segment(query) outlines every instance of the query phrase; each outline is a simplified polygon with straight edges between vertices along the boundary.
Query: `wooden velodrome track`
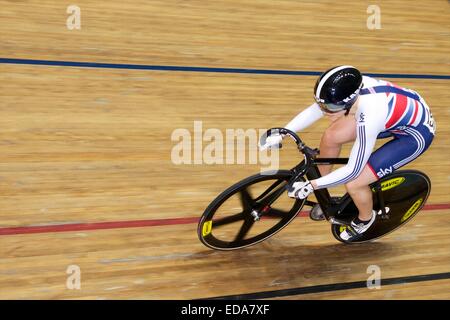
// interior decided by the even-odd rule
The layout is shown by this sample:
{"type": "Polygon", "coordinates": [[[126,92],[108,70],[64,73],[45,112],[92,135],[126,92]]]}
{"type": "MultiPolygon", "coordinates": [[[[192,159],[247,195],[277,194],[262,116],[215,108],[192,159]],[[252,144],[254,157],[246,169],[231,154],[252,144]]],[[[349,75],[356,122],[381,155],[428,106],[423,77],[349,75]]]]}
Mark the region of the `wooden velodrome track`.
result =
{"type": "MultiPolygon", "coordinates": [[[[381,30],[369,30],[366,26],[368,1],[307,1],[231,0],[211,1],[195,0],[107,1],[79,0],[74,3],[81,8],[81,30],[66,29],[67,3],[53,0],[19,2],[0,1],[0,178],[0,299],[188,299],[264,293],[247,297],[295,299],[450,299],[450,173],[449,90],[450,77],[450,11],[448,1],[422,1],[419,6],[408,1],[376,1],[381,9],[381,30]],[[182,127],[192,132],[194,121],[203,121],[203,129],[266,128],[285,125],[298,111],[312,102],[312,88],[317,77],[303,74],[246,73],[228,68],[318,72],[339,64],[353,64],[366,73],[384,74],[400,85],[413,88],[425,97],[437,122],[437,136],[430,150],[407,167],[427,172],[434,186],[426,208],[407,226],[374,243],[346,246],[333,239],[328,222],[314,222],[303,216],[268,241],[240,251],[218,252],[207,249],[197,240],[196,221],[210,201],[227,186],[261,169],[259,165],[176,165],[171,161],[172,131],[182,127]],[[379,265],[382,279],[391,279],[377,291],[356,285],[346,289],[344,284],[366,282],[368,265],[379,265]],[[219,68],[196,70],[139,70],[130,66],[118,69],[117,64],[219,68]],[[76,264],[81,269],[81,289],[68,290],[66,268],[76,264]],[[103,63],[112,65],[70,66],[50,66],[38,60],[103,63]],[[422,76],[408,79],[408,73],[422,76]]],[[[323,120],[302,133],[303,140],[315,147],[329,122],[323,120]]],[[[286,145],[282,152],[282,167],[290,167],[299,159],[292,145],[286,145]]]]}

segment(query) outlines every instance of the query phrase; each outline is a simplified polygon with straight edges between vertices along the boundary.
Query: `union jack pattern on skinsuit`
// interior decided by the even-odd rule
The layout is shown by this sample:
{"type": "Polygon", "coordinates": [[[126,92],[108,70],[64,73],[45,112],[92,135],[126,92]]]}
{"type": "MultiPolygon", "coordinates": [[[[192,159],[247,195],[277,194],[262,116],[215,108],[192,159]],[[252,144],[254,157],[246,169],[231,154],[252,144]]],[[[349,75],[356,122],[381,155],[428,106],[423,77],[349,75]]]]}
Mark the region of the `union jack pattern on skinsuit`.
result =
{"type": "MultiPolygon", "coordinates": [[[[422,117],[423,110],[423,106],[416,100],[406,96],[398,93],[386,92],[388,99],[388,115],[386,119],[385,128],[390,131],[396,133],[401,133],[402,130],[395,130],[396,128],[408,126],[416,127],[419,123],[422,117]]],[[[386,85],[390,86],[406,91],[416,94],[414,91],[400,87],[390,82],[386,82],[386,85]]],[[[375,93],[373,89],[369,88],[369,92],[375,93]]]]}

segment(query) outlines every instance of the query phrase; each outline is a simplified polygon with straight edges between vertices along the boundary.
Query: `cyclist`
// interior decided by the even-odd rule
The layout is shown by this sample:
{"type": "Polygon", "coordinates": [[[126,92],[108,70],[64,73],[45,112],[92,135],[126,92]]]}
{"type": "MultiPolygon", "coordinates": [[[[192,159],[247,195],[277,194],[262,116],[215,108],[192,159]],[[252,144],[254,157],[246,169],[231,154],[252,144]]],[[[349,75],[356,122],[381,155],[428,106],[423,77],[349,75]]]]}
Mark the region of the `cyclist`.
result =
{"type": "MultiPolygon", "coordinates": [[[[288,130],[301,131],[324,116],[330,117],[331,123],[322,136],[320,144],[321,157],[334,158],[339,156],[342,144],[354,141],[347,165],[333,171],[330,165],[320,167],[322,177],[314,180],[294,182],[288,191],[288,197],[304,199],[315,190],[344,184],[359,211],[359,215],[350,223],[356,234],[352,234],[345,229],[339,236],[345,240],[351,240],[369,229],[375,220],[377,213],[372,209],[373,199],[369,184],[401,167],[417,158],[430,146],[435,134],[435,123],[428,106],[422,97],[413,90],[402,88],[390,82],[362,75],[355,67],[344,65],[329,69],[318,78],[314,90],[315,103],[301,112],[285,126],[288,130]],[[372,153],[377,139],[388,137],[393,138],[372,153]]],[[[268,137],[261,149],[281,146],[283,136],[274,134],[268,137]]]]}

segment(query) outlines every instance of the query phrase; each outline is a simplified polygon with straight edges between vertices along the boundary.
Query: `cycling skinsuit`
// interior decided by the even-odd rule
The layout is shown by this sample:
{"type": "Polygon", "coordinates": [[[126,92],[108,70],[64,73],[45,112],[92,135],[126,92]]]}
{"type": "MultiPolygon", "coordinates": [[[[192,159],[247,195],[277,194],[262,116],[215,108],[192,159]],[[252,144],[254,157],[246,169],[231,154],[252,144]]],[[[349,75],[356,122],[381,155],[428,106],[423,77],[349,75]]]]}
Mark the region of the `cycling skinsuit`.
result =
{"type": "MultiPolygon", "coordinates": [[[[347,165],[340,168],[316,180],[318,188],[327,188],[347,183],[357,178],[367,164],[378,179],[388,174],[412,161],[422,154],[430,145],[434,137],[435,131],[435,124],[428,106],[424,100],[414,91],[396,86],[390,82],[364,76],[357,110],[355,115],[356,125],[356,139],[351,151],[347,165]],[[392,139],[372,153],[377,139],[387,138],[392,137],[392,139]]],[[[323,114],[318,105],[313,104],[295,117],[285,128],[295,131],[302,130],[321,118],[323,114]]]]}

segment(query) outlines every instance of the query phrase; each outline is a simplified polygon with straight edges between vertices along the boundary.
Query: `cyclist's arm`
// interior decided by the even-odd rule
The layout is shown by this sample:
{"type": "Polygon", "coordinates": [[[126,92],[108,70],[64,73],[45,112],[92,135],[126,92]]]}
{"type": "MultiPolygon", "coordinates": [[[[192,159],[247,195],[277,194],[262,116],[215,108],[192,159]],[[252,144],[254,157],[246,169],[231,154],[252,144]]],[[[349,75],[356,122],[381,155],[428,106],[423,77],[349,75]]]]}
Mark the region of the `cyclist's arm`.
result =
{"type": "Polygon", "coordinates": [[[315,103],[310,106],[301,112],[284,127],[290,130],[296,132],[300,131],[308,127],[312,124],[318,120],[323,117],[323,113],[317,103],[315,103]]]}
{"type": "Polygon", "coordinates": [[[355,179],[359,176],[367,162],[375,145],[379,133],[384,130],[385,120],[386,113],[381,110],[380,106],[367,104],[364,106],[360,106],[355,116],[357,124],[357,136],[351,151],[348,164],[318,179],[314,180],[315,189],[327,188],[336,186],[347,183],[355,179]]]}

